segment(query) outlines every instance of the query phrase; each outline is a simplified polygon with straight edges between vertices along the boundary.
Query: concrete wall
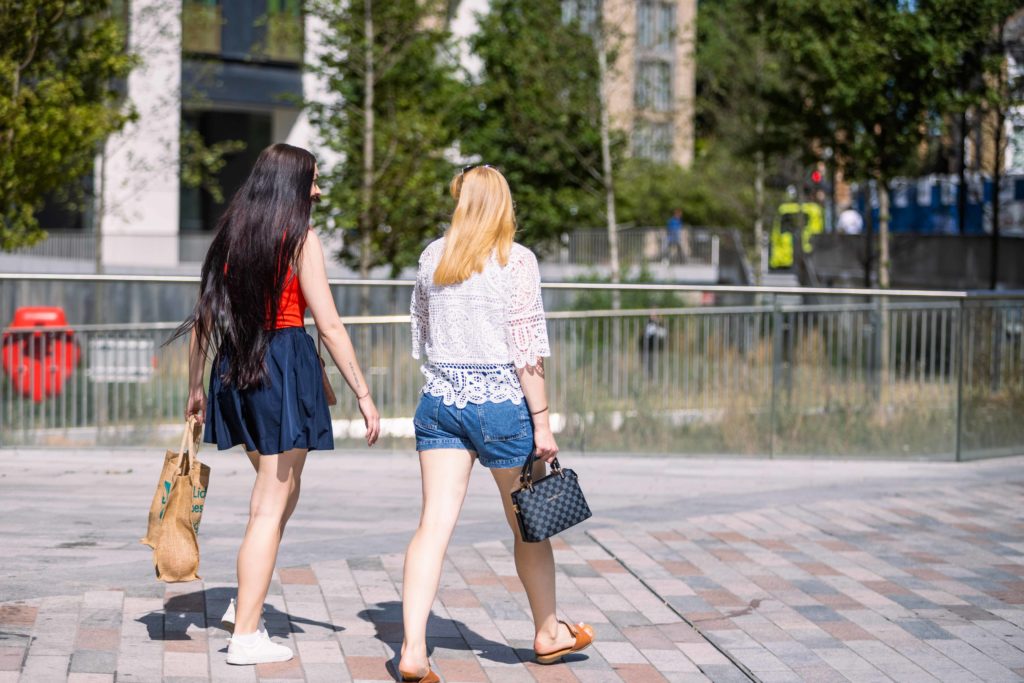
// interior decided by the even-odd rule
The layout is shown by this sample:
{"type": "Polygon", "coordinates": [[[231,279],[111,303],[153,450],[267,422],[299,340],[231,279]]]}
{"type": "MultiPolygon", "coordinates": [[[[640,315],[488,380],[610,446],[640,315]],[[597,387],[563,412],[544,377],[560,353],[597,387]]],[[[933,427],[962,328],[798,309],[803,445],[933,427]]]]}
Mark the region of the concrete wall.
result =
{"type": "MultiPolygon", "coordinates": [[[[895,235],[891,237],[892,275],[892,287],[897,288],[954,289],[989,289],[991,265],[991,239],[985,236],[895,235]]],[[[809,261],[822,286],[860,286],[864,285],[865,238],[861,236],[826,234],[812,238],[813,251],[809,256],[809,261]]],[[[999,287],[1006,289],[1024,289],[1024,238],[1005,237],[1000,242],[998,255],[999,261],[999,287]]]]}
{"type": "Polygon", "coordinates": [[[108,141],[97,163],[97,178],[101,196],[98,227],[102,237],[102,260],[104,264],[170,266],[177,265],[178,249],[173,237],[179,230],[179,147],[181,59],[181,0],[134,0],[131,4],[129,48],[141,57],[142,63],[128,78],[127,95],[139,118],[108,141]],[[169,245],[155,245],[140,235],[161,236],[169,245]]]}

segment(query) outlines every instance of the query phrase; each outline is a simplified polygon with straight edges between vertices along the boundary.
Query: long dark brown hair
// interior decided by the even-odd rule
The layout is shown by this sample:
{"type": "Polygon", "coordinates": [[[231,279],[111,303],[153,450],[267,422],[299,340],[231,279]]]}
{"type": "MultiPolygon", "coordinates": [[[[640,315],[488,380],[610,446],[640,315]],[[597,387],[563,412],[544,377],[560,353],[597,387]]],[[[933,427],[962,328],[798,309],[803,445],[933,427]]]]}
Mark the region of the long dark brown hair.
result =
{"type": "Polygon", "coordinates": [[[264,358],[271,338],[289,268],[294,263],[307,235],[312,205],[311,192],[316,163],[313,154],[303,149],[279,142],[263,150],[245,182],[234,195],[218,223],[217,232],[203,262],[200,293],[193,314],[180,325],[168,341],[172,341],[194,330],[204,358],[218,349],[230,359],[221,380],[240,389],[256,388],[263,382],[266,374],[264,358]]]}

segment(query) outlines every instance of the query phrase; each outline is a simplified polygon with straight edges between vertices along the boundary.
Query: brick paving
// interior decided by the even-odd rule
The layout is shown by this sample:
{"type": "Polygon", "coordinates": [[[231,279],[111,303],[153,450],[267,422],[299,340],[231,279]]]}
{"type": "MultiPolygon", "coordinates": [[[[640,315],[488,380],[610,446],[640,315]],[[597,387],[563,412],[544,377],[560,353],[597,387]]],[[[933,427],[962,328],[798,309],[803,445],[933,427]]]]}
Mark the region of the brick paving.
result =
{"type": "MultiPolygon", "coordinates": [[[[401,644],[401,554],[327,561],[279,570],[267,602],[265,620],[271,634],[297,651],[297,657],[288,663],[234,668],[224,662],[227,635],[218,620],[233,593],[232,586],[203,582],[169,585],[163,598],[132,598],[117,590],[87,592],[82,595],[7,603],[0,611],[0,625],[5,643],[0,680],[41,681],[69,680],[86,681],[232,681],[393,681],[386,664],[395,657],[401,644]]],[[[543,667],[532,663],[532,628],[526,596],[516,577],[510,548],[498,541],[451,548],[429,627],[434,667],[448,682],[583,681],[665,681],[747,680],[727,659],[696,651],[699,665],[686,649],[707,641],[583,532],[573,532],[556,541],[560,606],[568,617],[594,624],[599,644],[566,665],[543,667]]]]}
{"type": "MultiPolygon", "coordinates": [[[[657,488],[633,494],[628,507],[603,513],[555,541],[560,609],[566,618],[595,625],[597,645],[564,664],[544,667],[532,663],[532,629],[527,602],[500,524],[452,544],[430,626],[433,665],[447,683],[542,681],[815,681],[1024,681],[1024,470],[1024,458],[992,463],[898,468],[886,463],[860,463],[865,477],[850,480],[848,465],[814,463],[812,481],[799,463],[743,463],[756,483],[760,472],[791,472],[792,488],[780,495],[757,494],[752,484],[744,505],[715,505],[727,484],[694,483],[711,493],[690,498],[690,508],[658,496],[657,488]]],[[[393,681],[385,662],[395,658],[401,639],[401,552],[360,553],[325,545],[309,564],[289,565],[286,549],[267,602],[266,621],[272,636],[297,652],[291,663],[233,668],[224,661],[227,635],[218,619],[234,591],[223,560],[234,552],[225,540],[238,529],[218,531],[220,511],[203,534],[205,581],[168,585],[106,571],[109,581],[65,582],[51,566],[79,562],[83,572],[109,551],[146,560],[142,546],[114,547],[101,538],[94,553],[66,548],[38,557],[38,593],[0,601],[0,682],[227,681],[393,681]]],[[[0,557],[0,581],[17,578],[11,585],[28,586],[12,526],[0,526],[0,547],[10,546],[10,558],[0,557]]],[[[226,470],[218,468],[222,506],[241,519],[246,485],[241,477],[230,493],[226,470]]],[[[674,481],[735,477],[736,462],[708,462],[674,481]]],[[[580,477],[597,508],[608,484],[586,470],[580,477]]],[[[300,520],[307,531],[330,519],[329,506],[300,520]]],[[[0,512],[14,501],[0,478],[0,512]]],[[[475,498],[468,502],[470,525],[484,510],[475,498]]]]}
{"type": "Polygon", "coordinates": [[[985,487],[951,487],[863,502],[852,500],[776,507],[729,515],[700,516],[661,529],[611,528],[593,530],[590,535],[687,619],[708,641],[720,647],[761,681],[1024,681],[1024,480],[985,487]]]}

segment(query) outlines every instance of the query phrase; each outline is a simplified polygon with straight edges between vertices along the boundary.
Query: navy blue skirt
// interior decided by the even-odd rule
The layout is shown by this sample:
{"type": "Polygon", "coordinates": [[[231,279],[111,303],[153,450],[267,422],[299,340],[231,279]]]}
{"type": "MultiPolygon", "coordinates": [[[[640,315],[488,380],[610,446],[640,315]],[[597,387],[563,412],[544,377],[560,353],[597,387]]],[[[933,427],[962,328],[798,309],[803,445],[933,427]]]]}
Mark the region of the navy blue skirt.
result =
{"type": "Polygon", "coordinates": [[[266,357],[267,377],[259,388],[240,390],[221,381],[230,361],[225,353],[218,353],[211,372],[204,441],[216,444],[221,451],[241,444],[249,451],[257,451],[262,455],[278,454],[292,449],[329,450],[335,448],[329,409],[323,387],[321,367],[314,340],[300,327],[278,329],[271,339],[266,357]]]}

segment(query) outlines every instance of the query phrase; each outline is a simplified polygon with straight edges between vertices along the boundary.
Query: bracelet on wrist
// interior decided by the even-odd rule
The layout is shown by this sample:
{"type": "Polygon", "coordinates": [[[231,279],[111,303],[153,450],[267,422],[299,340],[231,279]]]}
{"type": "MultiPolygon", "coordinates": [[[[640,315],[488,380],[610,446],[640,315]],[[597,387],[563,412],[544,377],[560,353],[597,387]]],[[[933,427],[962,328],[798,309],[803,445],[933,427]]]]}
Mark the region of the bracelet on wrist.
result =
{"type": "Polygon", "coordinates": [[[370,396],[371,391],[367,391],[364,395],[360,396],[357,396],[357,401],[361,400],[370,396]]]}
{"type": "Polygon", "coordinates": [[[548,411],[548,406],[546,406],[542,409],[537,411],[532,411],[531,410],[530,415],[535,416],[543,413],[547,411],[548,411]]]}

